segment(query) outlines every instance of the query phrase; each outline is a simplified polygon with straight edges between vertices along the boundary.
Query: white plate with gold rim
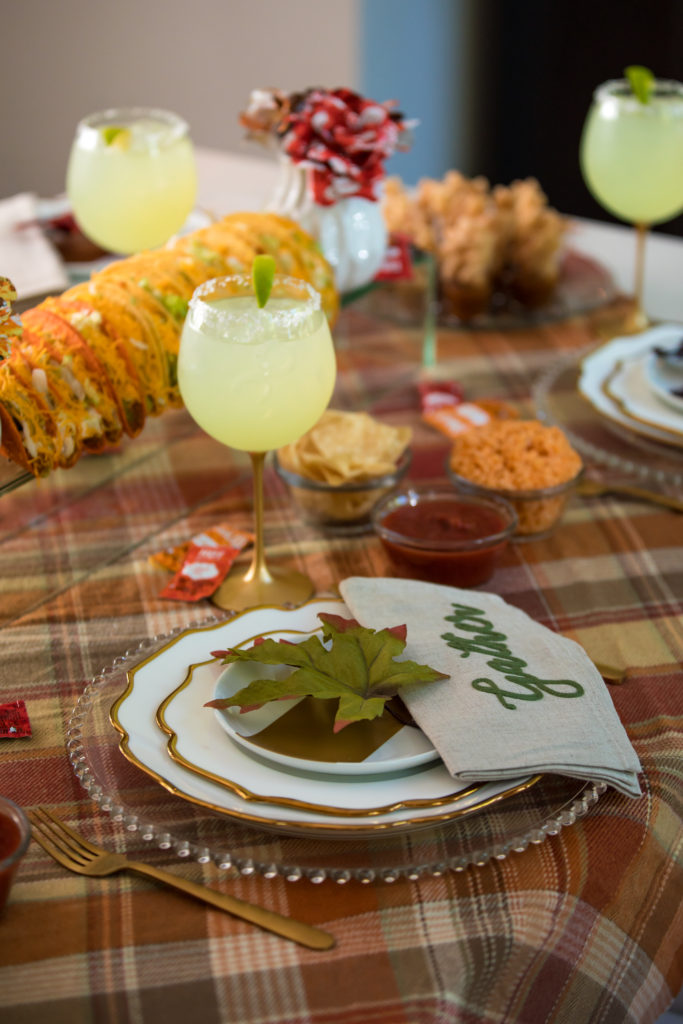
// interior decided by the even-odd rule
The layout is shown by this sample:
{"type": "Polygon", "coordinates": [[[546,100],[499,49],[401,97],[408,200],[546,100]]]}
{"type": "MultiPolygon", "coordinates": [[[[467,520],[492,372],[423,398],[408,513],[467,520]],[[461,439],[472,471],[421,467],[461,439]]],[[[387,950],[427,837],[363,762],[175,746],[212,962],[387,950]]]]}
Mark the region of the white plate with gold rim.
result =
{"type": "MultiPolygon", "coordinates": [[[[120,750],[130,761],[175,794],[200,805],[265,828],[293,833],[354,837],[382,832],[406,831],[472,813],[534,784],[535,776],[479,785],[463,785],[453,780],[440,760],[410,771],[366,777],[360,776],[303,775],[260,760],[229,739],[211,711],[202,706],[211,698],[223,666],[209,654],[213,650],[236,646],[266,633],[288,630],[307,632],[316,628],[318,611],[350,615],[341,601],[321,598],[297,609],[257,608],[220,623],[184,632],[127,672],[127,688],[111,708],[111,720],[120,734],[120,750]],[[158,726],[157,711],[170,693],[179,688],[189,704],[171,701],[172,710],[193,720],[192,761],[197,756],[196,743],[203,763],[191,763],[169,756],[169,735],[158,726]],[[189,665],[198,676],[193,685],[182,686],[190,674],[189,665]]],[[[187,738],[188,730],[181,726],[181,734],[187,738]]]]}
{"type": "MultiPolygon", "coordinates": [[[[644,366],[644,374],[653,393],[659,400],[667,405],[678,413],[679,424],[683,415],[683,358],[679,358],[676,365],[669,364],[657,354],[653,352],[648,356],[644,366]]],[[[680,341],[679,345],[673,344],[670,351],[678,350],[680,341]]],[[[683,328],[681,328],[681,336],[683,339],[683,328]]]]}
{"type": "MultiPolygon", "coordinates": [[[[593,350],[581,361],[578,382],[579,393],[606,419],[621,428],[648,439],[656,441],[672,449],[683,447],[683,438],[678,432],[680,425],[672,430],[668,418],[658,422],[646,421],[632,414],[632,401],[624,407],[624,395],[628,394],[631,400],[632,381],[629,377],[627,392],[624,380],[620,380],[619,401],[613,395],[615,374],[624,366],[633,364],[642,357],[648,356],[655,346],[669,346],[682,335],[680,325],[664,324],[636,335],[617,337],[593,350]]],[[[652,395],[649,400],[654,403],[655,399],[652,395]]]]}
{"type": "Polygon", "coordinates": [[[620,362],[606,381],[605,387],[608,394],[635,426],[646,425],[670,435],[670,444],[683,445],[683,417],[658,398],[648,380],[646,368],[651,356],[649,352],[620,362]]]}

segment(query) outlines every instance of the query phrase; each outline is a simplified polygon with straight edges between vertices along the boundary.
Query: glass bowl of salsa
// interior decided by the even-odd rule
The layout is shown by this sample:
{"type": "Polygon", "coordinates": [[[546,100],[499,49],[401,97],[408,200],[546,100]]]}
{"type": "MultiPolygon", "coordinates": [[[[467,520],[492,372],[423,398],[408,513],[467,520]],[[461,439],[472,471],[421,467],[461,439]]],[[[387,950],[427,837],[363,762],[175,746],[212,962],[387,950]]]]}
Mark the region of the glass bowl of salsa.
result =
{"type": "Polygon", "coordinates": [[[27,817],[22,809],[12,801],[0,795],[0,912],[1,914],[7,900],[15,872],[21,859],[26,852],[30,839],[30,825],[27,817]]]}
{"type": "Polygon", "coordinates": [[[414,577],[466,588],[484,583],[491,577],[517,526],[517,516],[511,505],[502,498],[457,493],[453,488],[442,486],[416,486],[385,496],[373,510],[373,523],[375,530],[397,569],[403,573],[414,577]]]}

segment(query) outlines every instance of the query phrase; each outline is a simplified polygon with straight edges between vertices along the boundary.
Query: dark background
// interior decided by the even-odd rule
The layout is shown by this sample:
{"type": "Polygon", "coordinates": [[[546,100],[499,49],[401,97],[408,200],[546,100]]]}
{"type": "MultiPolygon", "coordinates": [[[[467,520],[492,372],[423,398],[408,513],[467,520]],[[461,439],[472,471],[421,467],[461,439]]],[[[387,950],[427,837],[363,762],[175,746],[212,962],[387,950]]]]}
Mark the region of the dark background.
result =
{"type": "MultiPolygon", "coordinates": [[[[595,87],[608,79],[622,77],[625,66],[642,63],[658,77],[683,81],[683,0],[475,0],[471,44],[476,58],[475,81],[476,135],[472,142],[469,173],[482,173],[493,182],[507,182],[532,175],[540,181],[552,206],[575,215],[616,222],[591,196],[580,174],[578,155],[582,127],[595,87]]],[[[683,215],[660,226],[665,233],[683,235],[683,215]]]]}

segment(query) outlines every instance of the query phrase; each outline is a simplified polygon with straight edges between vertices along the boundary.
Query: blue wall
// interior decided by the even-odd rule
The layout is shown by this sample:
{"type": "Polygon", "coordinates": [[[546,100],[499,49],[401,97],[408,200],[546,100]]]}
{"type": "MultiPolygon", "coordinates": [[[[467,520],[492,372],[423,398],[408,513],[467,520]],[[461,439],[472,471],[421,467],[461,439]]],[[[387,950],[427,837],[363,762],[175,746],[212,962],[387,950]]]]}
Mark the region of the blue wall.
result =
{"type": "Polygon", "coordinates": [[[465,116],[461,99],[466,96],[467,69],[466,36],[467,0],[360,0],[359,19],[359,66],[360,92],[378,101],[395,99],[406,118],[419,118],[420,124],[415,130],[415,144],[410,152],[396,154],[387,165],[388,174],[399,175],[407,184],[415,184],[421,176],[440,177],[450,168],[465,169],[466,159],[465,116]]]}

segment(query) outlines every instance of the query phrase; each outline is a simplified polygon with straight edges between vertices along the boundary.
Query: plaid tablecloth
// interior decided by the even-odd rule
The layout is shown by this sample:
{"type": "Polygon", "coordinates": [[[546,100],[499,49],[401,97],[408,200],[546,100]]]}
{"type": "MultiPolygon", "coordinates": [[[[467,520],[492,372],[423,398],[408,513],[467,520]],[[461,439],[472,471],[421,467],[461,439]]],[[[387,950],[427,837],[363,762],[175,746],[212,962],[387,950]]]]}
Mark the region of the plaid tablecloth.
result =
{"type": "MultiPolygon", "coordinates": [[[[666,1009],[683,981],[683,620],[683,517],[652,505],[607,497],[573,500],[560,527],[547,540],[512,545],[487,589],[583,644],[593,658],[625,669],[625,681],[610,692],[644,767],[642,800],[630,800],[609,791],[575,824],[519,853],[460,871],[427,872],[413,879],[313,883],[231,873],[154,848],[147,857],[172,871],[323,926],[338,939],[333,951],[315,954],[133,875],[92,881],[64,871],[32,843],[0,921],[0,1019],[3,1024],[157,1024],[240,1022],[399,1024],[510,1022],[581,1024],[646,1024],[666,1009]]],[[[0,740],[0,791],[27,808],[44,805],[108,848],[127,849],[125,829],[86,796],[66,757],[65,729],[74,705],[91,677],[141,640],[212,615],[212,606],[165,601],[158,595],[168,577],[149,563],[149,555],[216,522],[251,523],[249,462],[204,437],[183,412],[163,416],[119,452],[86,460],[53,478],[0,495],[0,702],[25,699],[34,733],[30,739],[0,740]]],[[[415,387],[421,356],[421,330],[377,319],[361,307],[346,311],[337,331],[339,378],[336,405],[372,409],[390,422],[410,422],[415,429],[414,478],[443,479],[447,442],[420,422],[415,387]]],[[[596,318],[509,332],[439,332],[438,373],[462,382],[469,396],[507,398],[529,412],[531,383],[553,360],[616,329],[629,308],[619,302],[596,318]]],[[[270,556],[307,569],[324,595],[350,575],[392,573],[374,536],[332,538],[301,522],[280,481],[267,473],[267,536],[270,556]]]]}

